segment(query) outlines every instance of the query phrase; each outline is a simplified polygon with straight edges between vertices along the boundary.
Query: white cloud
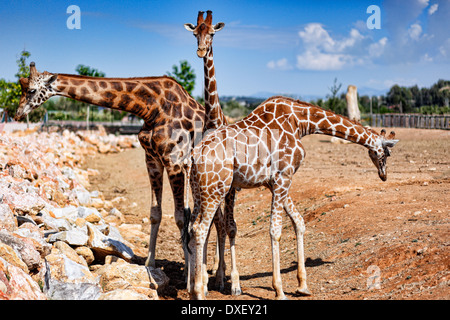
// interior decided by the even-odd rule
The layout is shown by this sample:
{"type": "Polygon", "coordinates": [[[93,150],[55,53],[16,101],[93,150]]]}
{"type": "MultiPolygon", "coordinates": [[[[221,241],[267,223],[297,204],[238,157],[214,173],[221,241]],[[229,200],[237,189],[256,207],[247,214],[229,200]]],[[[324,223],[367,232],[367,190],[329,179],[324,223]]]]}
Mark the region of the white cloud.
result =
{"type": "Polygon", "coordinates": [[[310,23],[303,30],[298,33],[303,42],[306,46],[319,48],[328,51],[332,51],[335,45],[335,41],[329,36],[328,32],[324,29],[322,25],[318,23],[310,23]]]}
{"type": "Polygon", "coordinates": [[[438,9],[438,5],[439,6],[436,2],[436,4],[431,5],[428,11],[428,13],[430,16],[434,14],[438,9]]]}
{"type": "Polygon", "coordinates": [[[414,63],[448,63],[450,59],[450,37],[448,31],[450,27],[450,0],[411,0],[407,5],[403,5],[397,0],[384,0],[383,5],[383,11],[385,15],[382,25],[382,32],[370,32],[362,19],[356,21],[346,34],[336,34],[325,25],[317,22],[307,24],[295,34],[299,37],[294,41],[299,44],[299,52],[294,62],[284,59],[269,61],[267,68],[282,69],[288,66],[302,70],[340,70],[357,66],[363,66],[383,64],[395,64],[408,65],[414,63]]]}
{"type": "Polygon", "coordinates": [[[297,56],[297,61],[296,65],[298,69],[313,70],[339,70],[345,67],[363,63],[365,61],[355,52],[360,52],[365,38],[357,29],[351,29],[348,36],[338,39],[334,39],[327,31],[322,24],[316,23],[310,23],[303,28],[298,34],[303,44],[303,52],[297,56]]]}
{"type": "Polygon", "coordinates": [[[433,62],[433,58],[428,55],[430,54],[426,53],[422,58],[423,61],[428,62],[433,62]]]}
{"type": "Polygon", "coordinates": [[[412,24],[408,30],[408,33],[411,39],[418,41],[420,38],[421,33],[422,35],[422,27],[417,23],[413,24],[412,24]]]}
{"type": "Polygon", "coordinates": [[[313,47],[322,50],[326,52],[343,52],[345,49],[353,47],[356,43],[364,38],[357,29],[351,29],[349,37],[338,40],[333,39],[320,23],[310,23],[303,30],[298,33],[306,47],[313,47]]]}
{"type": "Polygon", "coordinates": [[[369,45],[369,55],[376,58],[382,56],[388,43],[388,41],[387,37],[383,37],[377,42],[373,43],[369,45]]]}
{"type": "Polygon", "coordinates": [[[308,50],[302,54],[297,56],[297,62],[296,66],[300,69],[311,70],[339,70],[343,68],[346,64],[350,62],[351,58],[349,55],[340,54],[334,53],[323,53],[319,51],[315,50],[308,50]]]}
{"type": "Polygon", "coordinates": [[[404,64],[415,63],[419,62],[448,63],[450,56],[443,54],[447,52],[441,50],[441,46],[449,39],[450,21],[450,1],[446,0],[414,0],[408,1],[408,5],[399,5],[399,0],[385,0],[383,4],[385,15],[383,26],[389,39],[388,48],[386,48],[384,57],[386,62],[395,64],[399,63],[404,64]]]}
{"type": "Polygon", "coordinates": [[[277,70],[288,70],[292,69],[292,66],[291,66],[286,58],[283,58],[276,61],[272,60],[267,63],[267,67],[270,69],[277,70]]]}

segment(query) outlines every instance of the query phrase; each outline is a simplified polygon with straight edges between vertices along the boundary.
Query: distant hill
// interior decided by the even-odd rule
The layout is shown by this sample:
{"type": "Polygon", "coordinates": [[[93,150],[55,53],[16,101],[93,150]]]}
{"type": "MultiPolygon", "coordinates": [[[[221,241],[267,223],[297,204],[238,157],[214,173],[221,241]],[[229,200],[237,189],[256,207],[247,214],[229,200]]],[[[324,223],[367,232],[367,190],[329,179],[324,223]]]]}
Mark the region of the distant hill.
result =
{"type": "Polygon", "coordinates": [[[384,89],[377,89],[366,87],[359,87],[361,88],[357,88],[358,92],[359,95],[362,96],[366,95],[369,96],[380,96],[384,95],[385,96],[387,94],[388,90],[384,89]]]}
{"type": "MultiPolygon", "coordinates": [[[[230,101],[235,101],[243,105],[248,106],[253,105],[257,105],[261,103],[265,100],[273,96],[284,96],[296,99],[307,102],[314,101],[321,99],[327,100],[326,94],[322,96],[320,95],[296,94],[288,93],[278,93],[265,91],[261,91],[253,94],[249,96],[221,96],[220,99],[221,102],[226,103],[230,101]]],[[[360,97],[365,95],[372,96],[379,96],[388,94],[386,90],[380,90],[372,88],[366,87],[358,88],[358,93],[360,97]]],[[[339,94],[346,93],[346,89],[342,88],[339,94]]]]}
{"type": "Polygon", "coordinates": [[[246,106],[253,105],[257,105],[267,99],[263,97],[245,96],[220,96],[220,101],[224,103],[227,103],[231,101],[235,101],[246,106]]]}

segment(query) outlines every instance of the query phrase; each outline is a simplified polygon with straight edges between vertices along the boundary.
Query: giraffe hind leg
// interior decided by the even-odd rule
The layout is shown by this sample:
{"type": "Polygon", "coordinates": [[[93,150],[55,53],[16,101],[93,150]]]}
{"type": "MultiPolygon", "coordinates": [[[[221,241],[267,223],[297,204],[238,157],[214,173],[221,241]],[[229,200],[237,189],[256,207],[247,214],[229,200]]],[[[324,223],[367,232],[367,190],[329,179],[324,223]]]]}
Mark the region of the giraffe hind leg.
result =
{"type": "Polygon", "coordinates": [[[234,208],[236,188],[232,187],[228,193],[225,198],[225,221],[227,233],[230,242],[231,262],[231,281],[232,285],[231,290],[232,295],[237,296],[241,294],[242,292],[240,285],[239,277],[239,273],[237,268],[237,264],[235,248],[235,239],[237,232],[237,227],[233,216],[234,212],[234,208]]]}
{"type": "Polygon", "coordinates": [[[214,264],[215,262],[214,268],[216,268],[215,277],[216,278],[215,282],[215,286],[221,293],[224,289],[225,269],[224,253],[225,247],[226,233],[224,221],[224,217],[220,205],[214,217],[214,222],[217,233],[216,250],[215,259],[214,264]]]}
{"type": "Polygon", "coordinates": [[[297,294],[305,296],[310,296],[311,292],[308,290],[306,278],[305,259],[304,255],[303,236],[305,231],[305,227],[304,222],[302,217],[296,208],[292,200],[288,194],[285,201],[284,208],[286,212],[291,219],[296,233],[297,245],[297,254],[298,264],[297,277],[299,285],[296,290],[297,294]]]}
{"type": "Polygon", "coordinates": [[[282,284],[280,268],[280,255],[279,244],[281,236],[282,230],[282,226],[283,196],[280,192],[276,186],[272,191],[272,200],[271,213],[270,230],[272,253],[272,262],[273,274],[272,285],[275,290],[276,298],[278,300],[287,300],[282,288],[282,284]]]}
{"type": "Polygon", "coordinates": [[[207,208],[202,208],[201,212],[193,226],[193,231],[195,242],[195,269],[193,290],[191,292],[191,298],[201,300],[205,299],[205,293],[207,293],[207,283],[205,280],[205,272],[206,267],[205,263],[207,239],[211,224],[214,219],[214,216],[221,202],[219,201],[209,204],[207,208]]]}
{"type": "MultiPolygon", "coordinates": [[[[185,232],[185,215],[188,213],[184,207],[184,174],[181,170],[181,172],[168,172],[168,176],[169,182],[171,186],[172,191],[174,200],[174,208],[175,206],[174,215],[175,221],[178,228],[180,232],[180,238],[182,243],[187,241],[182,239],[188,235],[185,232]]],[[[182,245],[185,261],[185,266],[188,266],[189,262],[189,250],[188,246],[182,245]]],[[[184,275],[187,277],[188,270],[189,269],[185,267],[184,275]]]]}

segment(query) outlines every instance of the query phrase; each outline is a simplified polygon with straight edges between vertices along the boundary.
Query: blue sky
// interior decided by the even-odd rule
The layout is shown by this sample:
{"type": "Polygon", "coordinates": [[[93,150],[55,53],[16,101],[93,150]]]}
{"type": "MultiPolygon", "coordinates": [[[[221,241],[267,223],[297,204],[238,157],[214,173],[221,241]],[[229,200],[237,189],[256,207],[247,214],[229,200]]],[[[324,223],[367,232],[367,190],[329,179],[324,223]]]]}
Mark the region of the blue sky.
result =
{"type": "Polygon", "coordinates": [[[361,92],[382,92],[388,90],[392,84],[430,86],[439,79],[450,79],[450,0],[444,0],[296,1],[169,1],[109,1],[59,0],[12,1],[2,0],[0,8],[0,78],[14,80],[18,55],[24,48],[32,53],[30,61],[35,61],[38,69],[56,73],[74,73],[77,64],[84,64],[99,69],[111,77],[156,76],[164,74],[182,59],[188,60],[198,76],[194,96],[202,95],[203,61],[196,56],[196,39],[182,27],[184,23],[196,23],[197,11],[213,10],[213,23],[225,22],[225,28],[216,34],[213,45],[219,95],[294,94],[306,99],[312,96],[326,96],[335,77],[343,86],[343,92],[349,84],[357,85],[361,92]],[[65,23],[70,16],[66,11],[69,5],[78,5],[81,11],[81,30],[69,30],[65,23]],[[366,12],[370,4],[380,7],[381,29],[368,29],[367,20],[371,15],[366,12]]]}

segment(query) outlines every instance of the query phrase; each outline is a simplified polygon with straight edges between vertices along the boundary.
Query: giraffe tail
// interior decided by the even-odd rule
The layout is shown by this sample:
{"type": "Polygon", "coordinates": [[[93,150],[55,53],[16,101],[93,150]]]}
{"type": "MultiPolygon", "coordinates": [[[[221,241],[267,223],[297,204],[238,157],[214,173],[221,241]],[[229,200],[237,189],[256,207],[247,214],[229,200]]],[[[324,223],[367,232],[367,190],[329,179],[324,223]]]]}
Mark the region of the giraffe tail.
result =
{"type": "Polygon", "coordinates": [[[191,217],[191,210],[189,206],[190,179],[191,167],[191,162],[189,157],[185,158],[183,167],[184,173],[184,187],[185,185],[184,192],[184,222],[182,231],[181,235],[181,239],[183,247],[189,254],[193,254],[192,253],[188,245],[191,237],[189,228],[191,217]]]}

